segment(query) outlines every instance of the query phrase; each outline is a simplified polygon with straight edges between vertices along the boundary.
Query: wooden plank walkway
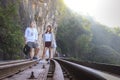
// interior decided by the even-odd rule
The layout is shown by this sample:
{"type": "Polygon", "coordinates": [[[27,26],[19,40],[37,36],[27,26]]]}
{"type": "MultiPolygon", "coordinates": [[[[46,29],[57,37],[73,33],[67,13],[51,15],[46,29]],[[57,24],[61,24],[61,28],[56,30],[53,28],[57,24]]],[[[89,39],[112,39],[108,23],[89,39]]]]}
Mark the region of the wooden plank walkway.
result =
{"type": "Polygon", "coordinates": [[[49,64],[45,63],[42,64],[40,63],[35,66],[31,68],[25,70],[15,75],[14,75],[11,77],[3,79],[4,80],[46,80],[48,71],[49,69],[49,64]],[[34,77],[36,78],[33,79],[29,79],[31,75],[32,71],[34,73],[34,77]],[[44,66],[46,68],[43,68],[43,64],[44,66]]]}

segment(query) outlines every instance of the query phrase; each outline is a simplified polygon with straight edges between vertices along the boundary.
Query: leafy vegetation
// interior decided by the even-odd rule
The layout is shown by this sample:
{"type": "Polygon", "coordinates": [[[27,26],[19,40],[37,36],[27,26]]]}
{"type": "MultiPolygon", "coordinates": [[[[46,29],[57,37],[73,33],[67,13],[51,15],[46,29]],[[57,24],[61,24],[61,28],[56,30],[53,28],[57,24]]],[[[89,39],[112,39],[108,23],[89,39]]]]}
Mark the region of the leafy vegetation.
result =
{"type": "Polygon", "coordinates": [[[74,59],[80,60],[83,61],[99,62],[102,63],[116,64],[120,64],[120,45],[120,28],[118,27],[117,27],[113,29],[108,28],[108,27],[101,24],[95,21],[89,16],[86,17],[82,16],[79,15],[71,11],[66,7],[66,9],[64,6],[64,10],[66,10],[62,13],[61,20],[59,21],[57,33],[57,40],[58,50],[62,55],[66,54],[65,55],[74,59]]]}
{"type": "MultiPolygon", "coordinates": [[[[64,54],[72,59],[80,60],[83,61],[87,61],[105,63],[116,64],[120,64],[120,28],[118,27],[111,29],[95,21],[90,17],[89,16],[87,17],[81,16],[75,13],[70,10],[64,5],[63,0],[59,0],[58,2],[57,11],[54,15],[58,15],[58,20],[57,39],[58,51],[62,54],[64,54]]],[[[23,46],[23,37],[22,28],[19,19],[20,21],[18,14],[18,6],[16,3],[12,3],[12,1],[6,0],[1,0],[0,3],[0,46],[0,57],[2,57],[4,59],[19,59],[21,54],[20,54],[22,50],[21,50],[23,46]],[[7,3],[5,2],[4,4],[4,1],[7,1],[7,3]]]]}
{"type": "Polygon", "coordinates": [[[11,2],[8,1],[7,4],[2,4],[2,0],[0,3],[1,7],[0,5],[0,31],[1,29],[0,34],[0,55],[4,56],[3,57],[3,59],[15,59],[20,58],[21,48],[22,50],[23,44],[23,35],[21,29],[20,23],[18,21],[19,19],[17,11],[17,4],[15,4],[11,2]]]}
{"type": "Polygon", "coordinates": [[[76,14],[77,15],[75,15],[68,13],[64,15],[66,16],[64,17],[63,18],[60,22],[57,33],[57,38],[58,46],[60,47],[61,51],[61,53],[63,53],[67,55],[68,56],[74,56],[75,58],[79,58],[82,57],[80,58],[84,57],[80,55],[82,54],[85,54],[90,52],[91,50],[90,46],[91,38],[92,34],[91,36],[90,24],[88,20],[83,17],[76,14]],[[69,17],[66,17],[67,16],[69,17]]]}

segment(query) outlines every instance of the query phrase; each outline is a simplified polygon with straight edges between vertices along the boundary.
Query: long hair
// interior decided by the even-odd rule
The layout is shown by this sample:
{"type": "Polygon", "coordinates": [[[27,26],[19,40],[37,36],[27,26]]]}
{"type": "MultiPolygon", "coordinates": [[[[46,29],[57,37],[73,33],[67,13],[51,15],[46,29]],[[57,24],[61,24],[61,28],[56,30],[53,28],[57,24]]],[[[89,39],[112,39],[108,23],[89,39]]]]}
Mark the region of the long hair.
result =
{"type": "Polygon", "coordinates": [[[47,29],[45,33],[49,32],[50,34],[52,32],[52,28],[50,24],[49,26],[48,24],[47,29]],[[50,29],[51,30],[48,30],[48,26],[50,29]]]}

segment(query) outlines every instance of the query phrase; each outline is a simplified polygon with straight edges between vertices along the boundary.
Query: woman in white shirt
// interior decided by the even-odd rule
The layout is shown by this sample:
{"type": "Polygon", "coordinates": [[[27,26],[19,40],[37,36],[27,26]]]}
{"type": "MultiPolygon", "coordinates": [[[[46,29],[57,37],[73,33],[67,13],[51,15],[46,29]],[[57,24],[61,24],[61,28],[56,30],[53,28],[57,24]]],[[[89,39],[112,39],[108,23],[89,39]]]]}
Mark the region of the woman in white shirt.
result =
{"type": "Polygon", "coordinates": [[[53,39],[53,37],[51,25],[48,25],[47,28],[46,32],[43,34],[44,47],[42,58],[43,59],[47,50],[48,48],[49,50],[49,59],[51,59],[51,47],[53,39]]]}

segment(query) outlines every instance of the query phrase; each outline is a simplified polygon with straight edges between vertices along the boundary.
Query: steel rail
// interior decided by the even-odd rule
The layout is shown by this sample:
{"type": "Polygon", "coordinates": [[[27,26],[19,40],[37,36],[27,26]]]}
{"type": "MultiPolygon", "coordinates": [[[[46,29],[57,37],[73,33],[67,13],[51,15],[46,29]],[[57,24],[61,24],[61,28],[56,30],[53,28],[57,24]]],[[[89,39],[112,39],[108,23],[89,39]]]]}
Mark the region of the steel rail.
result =
{"type": "Polygon", "coordinates": [[[80,79],[87,80],[107,80],[101,76],[97,73],[89,69],[84,66],[68,61],[59,59],[56,59],[57,61],[67,69],[69,70],[67,71],[70,71],[72,75],[75,75],[73,76],[77,79],[75,80],[82,80],[80,79]]]}
{"type": "Polygon", "coordinates": [[[7,64],[3,65],[0,65],[0,79],[4,79],[5,78],[13,75],[28,68],[33,66],[33,65],[37,64],[37,61],[35,60],[30,61],[32,60],[30,60],[26,60],[28,61],[22,61],[20,62],[19,60],[18,64],[16,60],[15,63],[13,61],[10,65],[9,62],[7,66],[7,64]]]}
{"type": "Polygon", "coordinates": [[[65,60],[79,64],[85,66],[93,68],[99,70],[110,73],[116,75],[120,76],[120,66],[119,65],[115,65],[102,63],[97,63],[87,62],[83,62],[69,59],[63,59],[65,60]]]}
{"type": "Polygon", "coordinates": [[[1,61],[0,66],[5,65],[18,63],[23,62],[29,61],[31,59],[25,59],[23,60],[18,60],[8,61],[2,62],[1,61]]]}
{"type": "Polygon", "coordinates": [[[61,66],[60,65],[57,61],[53,60],[52,61],[54,62],[55,66],[55,68],[53,76],[53,80],[64,80],[64,77],[61,66]]]}

